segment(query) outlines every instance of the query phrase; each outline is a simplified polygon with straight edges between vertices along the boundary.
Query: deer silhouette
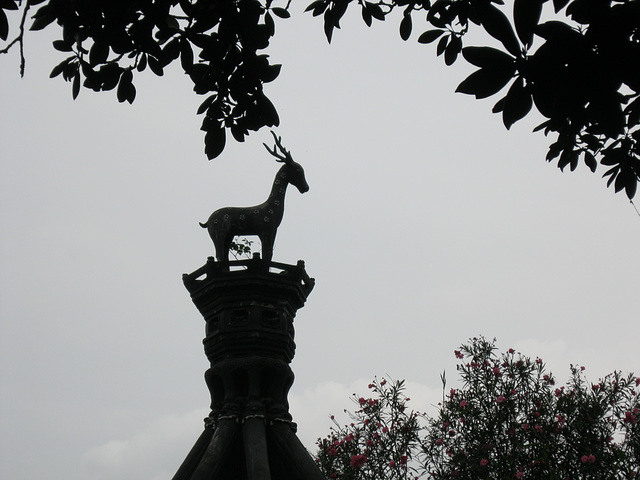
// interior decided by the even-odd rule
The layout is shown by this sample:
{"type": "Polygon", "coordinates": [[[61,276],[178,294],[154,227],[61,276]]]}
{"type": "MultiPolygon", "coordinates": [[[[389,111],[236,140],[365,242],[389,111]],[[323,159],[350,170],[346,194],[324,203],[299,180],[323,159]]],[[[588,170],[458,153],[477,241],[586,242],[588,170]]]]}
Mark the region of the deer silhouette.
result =
{"type": "Polygon", "coordinates": [[[273,149],[263,144],[269,153],[275,157],[277,162],[284,163],[275,176],[270,195],[264,203],[250,207],[224,207],[213,212],[205,224],[199,223],[203,228],[207,228],[214,245],[218,262],[227,262],[231,243],[235,235],[255,235],[260,238],[262,249],[262,258],[269,263],[273,255],[273,248],[277,229],[283,219],[285,194],[288,185],[292,184],[302,193],[308,192],[309,187],[306,181],[303,167],[294,161],[289,151],[282,146],[281,138],[271,131],[275,141],[273,149]]]}

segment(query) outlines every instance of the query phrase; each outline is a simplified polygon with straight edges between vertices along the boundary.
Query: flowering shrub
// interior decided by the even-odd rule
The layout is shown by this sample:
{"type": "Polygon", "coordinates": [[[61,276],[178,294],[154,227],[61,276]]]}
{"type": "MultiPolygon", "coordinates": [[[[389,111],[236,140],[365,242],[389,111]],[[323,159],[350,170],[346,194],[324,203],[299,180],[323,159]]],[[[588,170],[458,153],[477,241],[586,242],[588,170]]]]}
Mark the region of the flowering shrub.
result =
{"type": "Polygon", "coordinates": [[[424,442],[425,466],[430,478],[437,479],[619,479],[640,478],[640,429],[638,425],[639,398],[637,390],[640,380],[631,375],[625,377],[616,371],[591,386],[583,376],[583,367],[571,367],[571,378],[567,385],[558,387],[553,376],[545,371],[544,363],[539,359],[532,360],[510,349],[505,354],[496,354],[495,342],[475,338],[455,352],[457,358],[464,361],[457,367],[462,381],[462,388],[445,390],[437,417],[429,419],[424,442]]]}
{"type": "Polygon", "coordinates": [[[406,405],[409,400],[404,394],[404,381],[375,380],[368,386],[375,398],[358,397],[354,394],[353,399],[359,408],[353,413],[347,412],[353,421],[347,426],[342,426],[332,417],[334,424],[328,437],[318,440],[317,444],[319,448],[316,460],[321,470],[328,479],[353,480],[361,479],[374,480],[389,480],[414,479],[419,475],[414,468],[412,460],[420,448],[421,414],[408,410],[406,405]]]}
{"type": "Polygon", "coordinates": [[[571,378],[565,386],[558,386],[552,374],[547,372],[541,358],[531,359],[511,349],[502,354],[496,353],[495,341],[475,338],[454,353],[461,362],[457,367],[461,380],[461,387],[447,390],[443,374],[443,399],[434,418],[407,411],[402,382],[375,381],[369,387],[376,398],[353,397],[360,409],[351,415],[352,424],[342,427],[336,422],[329,436],[318,441],[317,463],[327,478],[343,480],[369,479],[374,480],[414,479],[424,477],[432,480],[457,479],[467,480],[548,479],[553,480],[640,479],[640,378],[615,372],[593,384],[588,383],[583,374],[584,367],[571,366],[571,378]]]}

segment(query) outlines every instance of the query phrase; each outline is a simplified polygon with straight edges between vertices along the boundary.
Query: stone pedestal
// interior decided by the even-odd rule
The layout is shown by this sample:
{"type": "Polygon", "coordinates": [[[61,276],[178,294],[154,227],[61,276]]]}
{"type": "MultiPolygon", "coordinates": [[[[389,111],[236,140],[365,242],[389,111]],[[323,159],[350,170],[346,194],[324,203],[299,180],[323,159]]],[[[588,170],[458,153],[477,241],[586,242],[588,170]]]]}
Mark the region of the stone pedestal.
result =
{"type": "Polygon", "coordinates": [[[314,280],[307,275],[302,260],[296,266],[262,261],[258,258],[221,264],[210,258],[205,266],[183,277],[184,283],[206,323],[204,350],[210,362],[205,378],[211,397],[211,412],[205,421],[205,429],[172,480],[326,480],[295,434],[296,427],[289,412],[287,396],[294,379],[290,364],[295,352],[293,321],[296,313],[304,304],[314,285],[314,280]]]}

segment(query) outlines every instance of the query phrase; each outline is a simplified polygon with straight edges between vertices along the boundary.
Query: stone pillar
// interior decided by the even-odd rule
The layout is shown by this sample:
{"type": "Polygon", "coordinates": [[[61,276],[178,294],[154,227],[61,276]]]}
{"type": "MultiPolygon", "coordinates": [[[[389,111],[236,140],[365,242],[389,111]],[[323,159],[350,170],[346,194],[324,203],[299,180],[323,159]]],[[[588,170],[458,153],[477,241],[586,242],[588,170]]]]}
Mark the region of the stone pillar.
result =
{"type": "Polygon", "coordinates": [[[210,362],[205,378],[211,397],[211,412],[205,420],[204,431],[174,477],[176,480],[325,480],[311,457],[295,434],[296,427],[289,412],[287,396],[294,379],[290,364],[295,352],[293,321],[297,311],[303,306],[314,285],[314,280],[307,275],[302,260],[296,266],[262,261],[257,257],[251,260],[221,264],[210,258],[204,266],[192,273],[183,276],[184,283],[206,323],[204,346],[205,353],[210,362]]]}

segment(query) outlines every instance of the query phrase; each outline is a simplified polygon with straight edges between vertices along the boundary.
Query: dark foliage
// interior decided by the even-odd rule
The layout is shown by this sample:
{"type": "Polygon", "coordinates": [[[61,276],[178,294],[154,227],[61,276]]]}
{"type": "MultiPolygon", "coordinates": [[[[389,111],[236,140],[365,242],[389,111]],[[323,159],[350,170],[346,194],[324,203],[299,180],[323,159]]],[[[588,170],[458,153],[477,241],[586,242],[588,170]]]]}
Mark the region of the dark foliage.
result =
{"type": "MultiPolygon", "coordinates": [[[[640,0],[514,0],[505,5],[502,0],[314,0],[306,9],[315,16],[322,16],[325,34],[329,42],[349,7],[356,4],[366,25],[394,17],[393,11],[400,9],[399,34],[406,41],[417,29],[422,31],[417,40],[423,44],[436,43],[436,52],[449,66],[461,57],[479,68],[458,86],[457,91],[483,99],[506,91],[493,108],[508,129],[534,108],[547,119],[535,129],[554,136],[546,159],[574,171],[581,160],[594,172],[599,164],[606,166],[607,183],[633,199],[640,176],[640,0]],[[464,46],[463,38],[472,27],[485,31],[497,46],[464,46]],[[543,8],[553,10],[542,16],[543,8]]],[[[207,96],[197,112],[204,115],[205,152],[212,159],[224,150],[228,131],[239,142],[252,130],[279,125],[278,113],[262,88],[277,77],[281,66],[271,64],[264,51],[275,33],[275,19],[290,17],[288,7],[272,6],[272,0],[241,0],[214,2],[207,0],[0,0],[0,39],[8,42],[2,52],[19,42],[21,49],[28,10],[35,12],[30,23],[31,30],[40,30],[56,22],[62,29],[61,39],[54,41],[54,48],[70,55],[52,70],[51,77],[60,76],[71,82],[74,99],[82,86],[97,91],[115,89],[119,102],[133,102],[135,98],[134,74],[148,69],[160,77],[166,67],[177,59],[192,81],[196,93],[207,96]],[[23,8],[17,36],[9,42],[10,26],[6,12],[23,8]]]]}

